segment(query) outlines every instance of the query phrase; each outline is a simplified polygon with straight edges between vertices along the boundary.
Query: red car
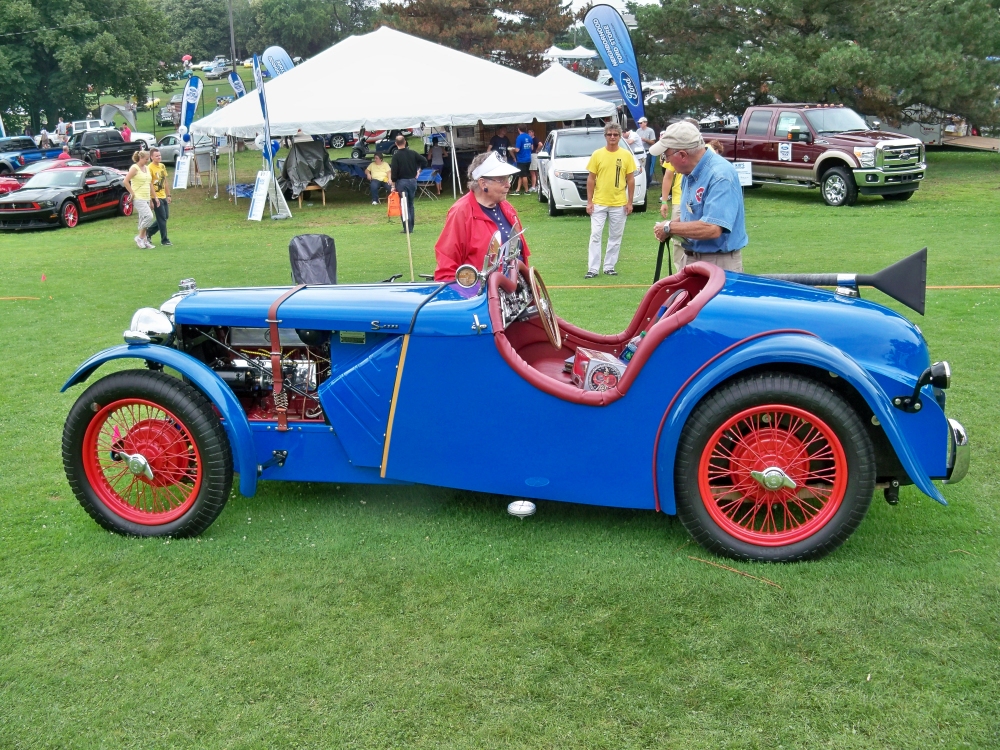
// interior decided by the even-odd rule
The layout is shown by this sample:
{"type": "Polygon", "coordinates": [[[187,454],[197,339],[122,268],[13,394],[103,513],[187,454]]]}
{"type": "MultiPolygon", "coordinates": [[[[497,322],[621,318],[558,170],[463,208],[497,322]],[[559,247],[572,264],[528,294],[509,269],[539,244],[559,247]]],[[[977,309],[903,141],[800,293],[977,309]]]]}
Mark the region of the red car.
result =
{"type": "Polygon", "coordinates": [[[13,174],[13,178],[23,184],[40,172],[53,168],[62,167],[81,167],[86,166],[85,162],[79,159],[43,159],[24,166],[20,168],[13,174]]]}
{"type": "Polygon", "coordinates": [[[13,191],[17,190],[21,187],[21,183],[15,178],[7,176],[0,176],[0,195],[3,195],[13,191]]]}

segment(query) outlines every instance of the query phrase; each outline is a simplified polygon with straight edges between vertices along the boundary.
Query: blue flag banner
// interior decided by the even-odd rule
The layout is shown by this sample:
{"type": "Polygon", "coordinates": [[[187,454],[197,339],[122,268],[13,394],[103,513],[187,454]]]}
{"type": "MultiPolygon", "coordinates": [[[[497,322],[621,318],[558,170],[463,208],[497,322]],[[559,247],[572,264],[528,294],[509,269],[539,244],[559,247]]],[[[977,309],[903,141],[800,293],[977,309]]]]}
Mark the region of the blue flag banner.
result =
{"type": "Polygon", "coordinates": [[[240,98],[246,94],[245,86],[243,82],[235,71],[230,71],[229,76],[228,74],[229,81],[235,93],[237,98],[240,98]]]}
{"type": "Polygon", "coordinates": [[[253,72],[256,90],[257,91],[263,117],[264,137],[264,142],[265,146],[270,143],[270,135],[267,109],[261,64],[259,59],[255,54],[253,57],[253,72]]]}
{"type": "Polygon", "coordinates": [[[620,14],[611,5],[594,5],[585,17],[584,24],[635,121],[644,116],[644,105],[639,71],[628,30],[620,14]]]}
{"type": "Polygon", "coordinates": [[[294,64],[286,51],[281,46],[272,46],[265,50],[262,56],[262,62],[272,79],[292,69],[294,64]]]}
{"type": "Polygon", "coordinates": [[[4,126],[2,119],[2,117],[0,117],[0,137],[6,137],[6,134],[4,126]]]}
{"type": "MultiPolygon", "coordinates": [[[[199,77],[193,76],[188,79],[183,92],[181,124],[188,131],[194,118],[196,111],[203,89],[203,83],[199,77]]],[[[190,140],[186,132],[184,140],[190,140]]]]}

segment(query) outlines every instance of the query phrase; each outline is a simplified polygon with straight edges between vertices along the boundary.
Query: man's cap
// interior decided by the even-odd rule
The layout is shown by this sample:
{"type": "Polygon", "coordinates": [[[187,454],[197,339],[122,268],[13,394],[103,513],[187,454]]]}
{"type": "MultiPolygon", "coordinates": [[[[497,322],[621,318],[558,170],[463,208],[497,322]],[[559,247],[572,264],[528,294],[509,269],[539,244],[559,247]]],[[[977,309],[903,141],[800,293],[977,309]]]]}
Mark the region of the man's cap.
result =
{"type": "Polygon", "coordinates": [[[654,156],[662,155],[667,149],[684,150],[694,150],[705,146],[705,142],[698,128],[691,123],[682,121],[669,126],[656,144],[650,147],[649,153],[654,156]]]}
{"type": "Polygon", "coordinates": [[[473,171],[472,177],[473,179],[508,176],[514,174],[519,173],[519,169],[503,160],[498,152],[493,151],[486,160],[473,171]]]}
{"type": "Polygon", "coordinates": [[[648,118],[647,118],[644,116],[639,118],[638,123],[647,122],[648,124],[648,118]]]}

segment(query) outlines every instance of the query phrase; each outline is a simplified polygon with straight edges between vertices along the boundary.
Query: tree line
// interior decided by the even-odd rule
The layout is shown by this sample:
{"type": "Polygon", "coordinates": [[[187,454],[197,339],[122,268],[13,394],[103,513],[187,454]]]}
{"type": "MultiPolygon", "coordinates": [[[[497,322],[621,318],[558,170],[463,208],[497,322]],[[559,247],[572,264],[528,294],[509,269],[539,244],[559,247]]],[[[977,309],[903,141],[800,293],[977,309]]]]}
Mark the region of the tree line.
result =
{"type": "MultiPolygon", "coordinates": [[[[746,106],[771,101],[843,102],[866,114],[894,117],[905,107],[920,104],[967,117],[982,125],[997,123],[1000,91],[1000,0],[661,0],[659,5],[630,6],[639,24],[632,34],[642,74],[676,82],[676,95],[657,113],[740,113],[746,106]]],[[[28,116],[37,132],[41,112],[53,123],[58,115],[74,117],[94,108],[98,92],[141,100],[154,81],[169,86],[168,74],[180,67],[180,56],[190,53],[196,62],[231,50],[227,0],[19,0],[0,3],[0,113],[28,116]]],[[[534,74],[544,66],[539,54],[568,31],[587,9],[575,13],[561,0],[347,0],[232,0],[237,59],[277,43],[294,56],[310,57],[351,34],[367,33],[381,24],[534,74]]],[[[343,76],[364,72],[365,60],[358,60],[358,71],[344,70],[343,76]]],[[[391,55],[391,49],[371,53],[391,55]]]]}

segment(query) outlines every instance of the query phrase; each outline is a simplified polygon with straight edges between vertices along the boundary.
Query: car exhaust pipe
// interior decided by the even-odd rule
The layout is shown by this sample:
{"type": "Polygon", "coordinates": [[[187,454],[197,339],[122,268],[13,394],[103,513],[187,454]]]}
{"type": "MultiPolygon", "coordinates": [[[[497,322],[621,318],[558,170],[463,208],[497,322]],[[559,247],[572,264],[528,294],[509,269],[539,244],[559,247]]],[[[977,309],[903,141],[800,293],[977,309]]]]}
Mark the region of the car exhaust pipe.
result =
{"type": "Polygon", "coordinates": [[[927,247],[919,251],[874,274],[869,275],[851,274],[762,274],[764,278],[787,281],[812,286],[830,286],[837,287],[838,293],[858,297],[858,286],[873,287],[920,314],[925,314],[927,247]]]}

